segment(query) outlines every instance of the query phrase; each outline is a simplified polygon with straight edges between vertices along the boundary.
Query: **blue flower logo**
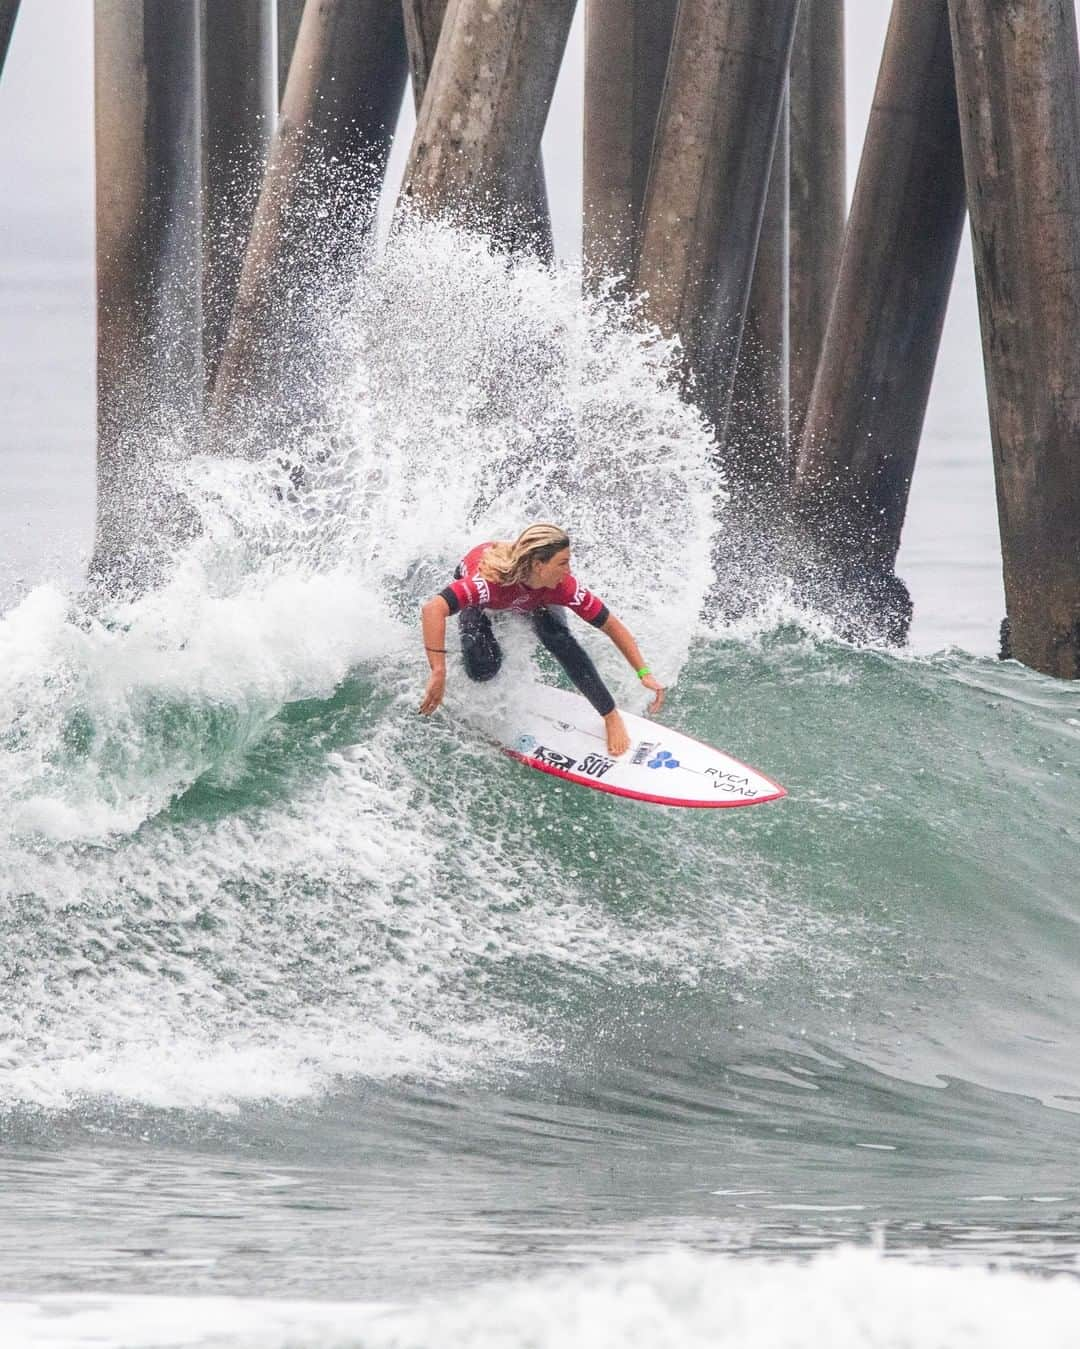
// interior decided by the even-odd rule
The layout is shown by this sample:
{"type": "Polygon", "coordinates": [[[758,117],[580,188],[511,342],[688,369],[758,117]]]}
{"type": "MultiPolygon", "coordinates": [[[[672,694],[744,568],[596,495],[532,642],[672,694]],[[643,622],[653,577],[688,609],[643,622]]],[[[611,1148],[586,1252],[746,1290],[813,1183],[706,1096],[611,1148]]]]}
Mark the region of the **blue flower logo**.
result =
{"type": "Polygon", "coordinates": [[[522,734],[517,739],[516,746],[520,753],[529,754],[537,747],[538,743],[535,737],[529,734],[522,734]]]}
{"type": "Polygon", "coordinates": [[[669,768],[673,769],[680,767],[680,762],[668,751],[662,750],[657,753],[655,757],[648,761],[647,765],[650,769],[669,768]]]}

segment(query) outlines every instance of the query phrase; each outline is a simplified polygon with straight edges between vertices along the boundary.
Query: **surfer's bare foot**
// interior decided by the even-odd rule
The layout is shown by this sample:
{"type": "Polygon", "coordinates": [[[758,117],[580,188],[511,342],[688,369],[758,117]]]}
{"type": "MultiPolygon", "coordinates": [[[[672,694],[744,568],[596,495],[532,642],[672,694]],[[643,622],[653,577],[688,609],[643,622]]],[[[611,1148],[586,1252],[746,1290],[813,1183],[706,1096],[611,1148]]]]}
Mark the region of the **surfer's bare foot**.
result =
{"type": "Polygon", "coordinates": [[[618,710],[614,710],[604,717],[608,754],[614,757],[618,757],[625,753],[630,747],[631,741],[622,718],[618,710]]]}

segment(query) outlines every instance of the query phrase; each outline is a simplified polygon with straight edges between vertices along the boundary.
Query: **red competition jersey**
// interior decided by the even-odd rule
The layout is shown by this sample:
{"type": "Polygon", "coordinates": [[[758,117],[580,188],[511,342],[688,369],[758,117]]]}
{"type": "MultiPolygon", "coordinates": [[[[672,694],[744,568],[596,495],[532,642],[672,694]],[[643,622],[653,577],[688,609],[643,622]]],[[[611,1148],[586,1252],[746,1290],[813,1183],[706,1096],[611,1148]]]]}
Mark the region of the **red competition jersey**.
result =
{"type": "Polygon", "coordinates": [[[607,605],[568,574],[555,588],[531,588],[521,584],[504,585],[488,581],[479,574],[481,559],[491,545],[489,541],[475,547],[467,553],[459,568],[460,577],[440,592],[447,602],[452,614],[464,608],[477,607],[494,610],[511,610],[522,613],[544,607],[563,606],[572,610],[592,626],[601,627],[609,615],[607,605]]]}

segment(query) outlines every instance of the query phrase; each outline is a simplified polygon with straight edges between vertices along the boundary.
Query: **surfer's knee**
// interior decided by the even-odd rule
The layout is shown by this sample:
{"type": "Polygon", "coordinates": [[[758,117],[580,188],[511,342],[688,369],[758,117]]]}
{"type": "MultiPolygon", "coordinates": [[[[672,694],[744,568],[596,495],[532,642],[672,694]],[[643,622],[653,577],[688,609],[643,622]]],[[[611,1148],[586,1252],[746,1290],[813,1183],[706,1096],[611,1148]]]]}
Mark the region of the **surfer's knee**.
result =
{"type": "Polygon", "coordinates": [[[494,678],[499,672],[502,662],[502,651],[493,634],[481,632],[473,635],[463,634],[462,643],[462,653],[465,670],[469,678],[475,682],[486,682],[494,678]]]}
{"type": "Polygon", "coordinates": [[[480,663],[466,660],[465,665],[466,675],[474,682],[488,682],[497,675],[501,666],[501,657],[492,661],[480,663]]]}

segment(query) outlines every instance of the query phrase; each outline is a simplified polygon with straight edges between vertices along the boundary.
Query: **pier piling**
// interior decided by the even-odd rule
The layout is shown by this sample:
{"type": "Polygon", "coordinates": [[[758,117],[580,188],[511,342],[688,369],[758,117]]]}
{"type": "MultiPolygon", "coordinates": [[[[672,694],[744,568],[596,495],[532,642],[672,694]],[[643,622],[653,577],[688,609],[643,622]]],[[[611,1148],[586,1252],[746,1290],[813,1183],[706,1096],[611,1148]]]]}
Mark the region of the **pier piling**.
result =
{"type": "Polygon", "coordinates": [[[838,268],[846,217],[844,37],[844,0],[801,0],[791,60],[790,101],[790,394],[792,442],[797,445],[809,405],[838,268]]]}
{"type": "Polygon", "coordinates": [[[646,194],[636,288],[644,296],[644,312],[666,336],[679,336],[686,356],[691,394],[722,436],[726,426],[739,343],[752,278],[774,146],[787,76],[798,0],[762,0],[753,6],[734,0],[680,0],[646,194]]]}
{"type": "Polygon", "coordinates": [[[1065,678],[1080,678],[1080,62],[1073,0],[1029,0],[1006,7],[983,0],[949,0],[996,477],[1010,654],[1034,669],[1065,678]]]}
{"type": "Polygon", "coordinates": [[[946,0],[895,0],[880,68],[822,352],[798,456],[792,502],[820,546],[841,571],[842,586],[860,592],[871,609],[877,608],[892,639],[904,638],[910,604],[893,571],[964,218],[963,171],[946,0]]]}
{"type": "Polygon", "coordinates": [[[20,0],[0,0],[0,73],[2,73],[7,53],[19,8],[20,0]]]}
{"type": "Polygon", "coordinates": [[[770,510],[778,509],[786,495],[791,470],[789,444],[789,121],[786,97],[777,134],[768,190],[732,392],[731,409],[722,460],[728,487],[735,498],[760,503],[770,510]]]}
{"type": "MultiPolygon", "coordinates": [[[[419,118],[444,22],[449,0],[403,0],[405,29],[416,111],[419,118]]],[[[554,253],[551,222],[542,153],[538,152],[535,168],[531,174],[523,175],[521,199],[507,202],[512,218],[518,223],[522,245],[533,249],[544,260],[550,262],[554,253]]]]}
{"type": "Polygon", "coordinates": [[[583,254],[587,275],[598,278],[617,276],[630,281],[636,270],[643,206],[677,8],[679,0],[585,0],[585,96],[584,109],[583,254]]]}
{"type": "Polygon", "coordinates": [[[293,316],[306,309],[310,288],[325,270],[338,264],[371,228],[406,79],[406,49],[400,0],[308,0],[300,24],[283,101],[244,258],[231,324],[212,393],[215,417],[222,417],[238,393],[262,388],[278,359],[287,319],[281,309],[284,289],[292,291],[293,316]]]}
{"type": "Polygon", "coordinates": [[[277,20],[276,43],[277,93],[278,106],[283,100],[289,69],[306,0],[276,0],[276,14],[277,20]]]}
{"type": "Polygon", "coordinates": [[[202,23],[203,71],[203,345],[208,387],[212,387],[214,373],[226,335],[267,150],[276,120],[277,98],[274,37],[275,25],[274,0],[203,0],[202,23]]]}
{"type": "Polygon", "coordinates": [[[164,417],[189,423],[202,404],[200,223],[200,0],[96,0],[94,27],[96,186],[98,499],[95,568],[106,574],[115,559],[151,531],[154,505],[136,485],[145,474],[148,436],[164,417]]]}
{"type": "Polygon", "coordinates": [[[529,238],[527,214],[519,204],[529,200],[529,184],[535,175],[545,123],[575,7],[575,0],[547,0],[540,6],[533,0],[449,0],[404,176],[399,203],[471,228],[487,230],[504,245],[519,247],[529,238]]]}
{"type": "Polygon", "coordinates": [[[403,0],[403,12],[410,73],[412,81],[415,109],[419,112],[435,58],[449,0],[403,0]]]}

